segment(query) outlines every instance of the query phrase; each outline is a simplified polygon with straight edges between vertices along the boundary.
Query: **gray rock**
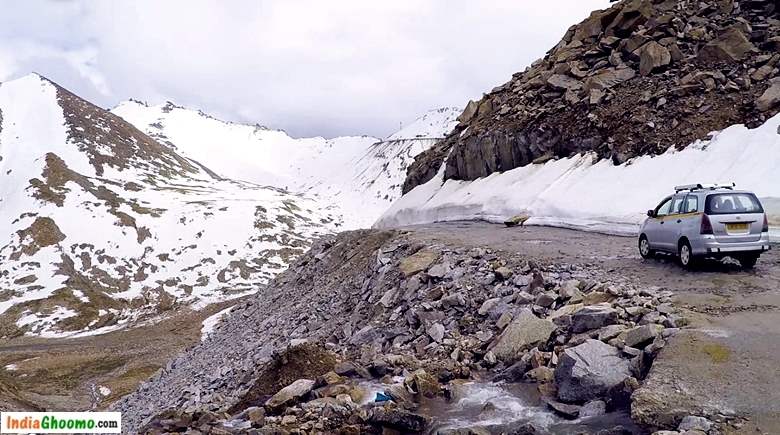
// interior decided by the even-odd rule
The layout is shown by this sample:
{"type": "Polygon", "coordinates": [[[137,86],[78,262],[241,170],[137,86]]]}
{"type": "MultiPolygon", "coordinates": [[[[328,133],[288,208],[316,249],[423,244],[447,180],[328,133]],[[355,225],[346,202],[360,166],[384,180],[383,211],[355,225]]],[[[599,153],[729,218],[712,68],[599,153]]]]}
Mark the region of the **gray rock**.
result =
{"type": "Polygon", "coordinates": [[[269,410],[278,411],[284,407],[294,403],[304,396],[311,392],[315,384],[315,380],[304,379],[300,379],[283,388],[266,401],[265,405],[269,410]]]}
{"type": "Polygon", "coordinates": [[[446,308],[457,306],[461,306],[465,305],[465,298],[462,293],[458,292],[444,297],[441,300],[442,305],[446,308]]]}
{"type": "Polygon", "coordinates": [[[768,111],[774,108],[780,104],[780,81],[775,81],[758,99],[756,102],[756,108],[761,111],[768,111]]]}
{"type": "Polygon", "coordinates": [[[528,380],[539,383],[546,383],[554,381],[554,370],[548,367],[542,366],[531,369],[522,376],[528,380]]]}
{"type": "Polygon", "coordinates": [[[534,301],[534,296],[529,293],[525,291],[520,291],[515,293],[514,298],[515,303],[521,305],[526,305],[534,301]]]}
{"type": "Polygon", "coordinates": [[[598,335],[598,339],[601,341],[607,342],[612,339],[616,337],[627,328],[623,325],[616,324],[618,325],[609,325],[599,330],[598,335]]]}
{"type": "Polygon", "coordinates": [[[418,433],[425,429],[427,424],[427,420],[424,416],[407,411],[398,407],[384,406],[379,406],[370,409],[367,420],[371,424],[380,426],[384,426],[401,431],[405,433],[418,433]]]}
{"type": "Polygon", "coordinates": [[[485,301],[478,310],[478,314],[483,316],[485,315],[494,307],[501,301],[501,298],[492,298],[485,301]]]}
{"type": "Polygon", "coordinates": [[[595,400],[588,402],[581,407],[579,415],[579,418],[584,418],[600,416],[606,414],[606,403],[601,400],[595,400]]]}
{"type": "Polygon", "coordinates": [[[535,304],[544,307],[549,307],[557,300],[557,295],[553,293],[549,292],[540,292],[536,299],[535,304]]]}
{"type": "Polygon", "coordinates": [[[440,343],[443,339],[445,334],[445,330],[444,326],[440,323],[437,322],[430,325],[427,329],[427,333],[435,342],[440,343]]]}
{"type": "Polygon", "coordinates": [[[502,329],[510,323],[513,317],[511,313],[507,312],[504,312],[499,318],[496,323],[496,327],[501,330],[502,329]]]}
{"type": "Polygon", "coordinates": [[[579,333],[600,328],[604,326],[612,324],[616,322],[618,318],[618,314],[615,309],[608,305],[594,305],[587,306],[572,314],[572,332],[579,333]]]}
{"type": "Polygon", "coordinates": [[[509,279],[513,276],[513,271],[507,267],[503,266],[496,269],[495,273],[500,279],[505,280],[509,279]]]}
{"type": "Polygon", "coordinates": [[[677,430],[681,432],[697,430],[707,433],[712,427],[712,422],[706,418],[698,416],[685,416],[682,420],[677,430]]]}
{"type": "Polygon", "coordinates": [[[439,258],[439,254],[429,250],[420,250],[414,254],[401,260],[399,267],[403,274],[408,277],[425,270],[439,258]]]}
{"type": "Polygon", "coordinates": [[[563,299],[569,299],[575,296],[580,293],[579,286],[579,280],[568,280],[563,283],[558,290],[559,296],[563,299]]]}
{"type": "Polygon", "coordinates": [[[496,281],[496,276],[494,273],[490,272],[482,276],[477,280],[480,284],[485,285],[489,285],[496,281]]]}
{"type": "Polygon", "coordinates": [[[543,400],[548,406],[558,414],[566,418],[571,419],[575,419],[579,417],[580,413],[580,406],[563,403],[547,398],[543,400]]]}
{"type": "Polygon", "coordinates": [[[470,121],[476,114],[479,106],[479,101],[470,100],[467,104],[463,112],[456,119],[461,123],[466,123],[470,121]]]}
{"type": "Polygon", "coordinates": [[[433,278],[440,279],[444,277],[451,269],[449,265],[443,264],[437,264],[430,267],[427,272],[428,276],[433,278]]]}
{"type": "Polygon", "coordinates": [[[492,349],[491,349],[498,359],[507,362],[512,362],[520,358],[526,350],[548,340],[556,327],[551,321],[540,319],[527,309],[523,309],[505,329],[497,339],[492,349]]]}
{"type": "Polygon", "coordinates": [[[601,71],[595,75],[586,79],[585,84],[585,89],[589,92],[592,90],[603,90],[608,89],[620,83],[631,79],[636,76],[636,72],[632,69],[628,67],[623,67],[621,68],[611,68],[601,71]]]}
{"type": "Polygon", "coordinates": [[[515,275],[512,280],[513,284],[519,287],[525,287],[530,285],[533,279],[533,275],[515,275]]]}
{"type": "Polygon", "coordinates": [[[620,384],[627,378],[632,376],[629,361],[622,358],[620,350],[614,347],[597,340],[588,340],[582,344],[564,351],[555,372],[555,379],[558,389],[558,398],[565,402],[575,402],[596,399],[602,396],[611,388],[620,384]]]}
{"type": "Polygon", "coordinates": [[[734,25],[701,48],[698,54],[699,59],[709,62],[735,62],[741,60],[750,52],[756,50],[756,47],[752,44],[741,30],[734,25]]]}
{"type": "Polygon", "coordinates": [[[639,49],[640,65],[640,74],[644,76],[649,74],[655,70],[671,63],[671,54],[668,49],[657,42],[653,41],[650,41],[639,49]]]}
{"type": "Polygon", "coordinates": [[[663,326],[652,324],[644,325],[633,328],[625,332],[623,340],[626,346],[633,347],[637,347],[642,344],[652,340],[664,330],[663,326]]]}
{"type": "Polygon", "coordinates": [[[578,90],[582,88],[582,83],[578,80],[574,78],[564,75],[558,74],[553,74],[547,81],[548,86],[556,89],[563,90],[578,90]]]}

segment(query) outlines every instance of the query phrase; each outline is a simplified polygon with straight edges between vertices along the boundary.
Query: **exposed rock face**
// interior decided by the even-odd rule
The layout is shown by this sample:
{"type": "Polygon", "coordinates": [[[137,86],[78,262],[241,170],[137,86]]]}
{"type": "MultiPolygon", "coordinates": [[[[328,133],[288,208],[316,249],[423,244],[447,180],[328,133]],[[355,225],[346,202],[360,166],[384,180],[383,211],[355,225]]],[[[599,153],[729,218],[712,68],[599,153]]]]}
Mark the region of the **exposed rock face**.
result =
{"type": "Polygon", "coordinates": [[[408,170],[404,193],[432,178],[446,157],[445,179],[474,179],[528,164],[541,156],[565,157],[578,152],[594,151],[600,158],[610,158],[619,163],[635,156],[663,152],[671,146],[682,147],[733,124],[756,126],[777,113],[777,99],[769,96],[757,101],[769,86],[769,80],[777,75],[780,15],[776,1],[757,1],[623,0],[607,10],[593,12],[588,19],[569,29],[558,45],[524,71],[515,74],[511,80],[487,93],[480,101],[470,102],[459,119],[460,123],[448,137],[418,157],[408,170]]]}
{"type": "Polygon", "coordinates": [[[603,395],[606,391],[620,384],[626,379],[632,376],[629,361],[621,357],[620,351],[616,348],[597,340],[587,340],[584,344],[565,350],[555,373],[555,378],[558,389],[558,399],[567,402],[575,402],[591,400],[603,395]]]}

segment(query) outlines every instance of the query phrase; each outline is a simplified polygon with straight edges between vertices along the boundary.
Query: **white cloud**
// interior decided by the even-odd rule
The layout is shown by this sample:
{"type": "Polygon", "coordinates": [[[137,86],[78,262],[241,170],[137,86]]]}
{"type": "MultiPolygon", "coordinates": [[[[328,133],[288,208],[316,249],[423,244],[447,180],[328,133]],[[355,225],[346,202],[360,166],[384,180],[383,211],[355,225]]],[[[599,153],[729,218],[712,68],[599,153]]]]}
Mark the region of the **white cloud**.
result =
{"type": "Polygon", "coordinates": [[[35,70],[106,107],[131,97],[157,102],[166,98],[231,119],[254,122],[285,129],[295,135],[388,134],[398,125],[433,107],[462,104],[501,83],[552,48],[568,27],[586,17],[591,10],[609,6],[608,0],[555,0],[542,3],[535,1],[497,0],[486,2],[459,0],[330,1],[304,0],[270,1],[144,1],[126,2],[25,2],[6,7],[0,21],[0,79],[35,70]]]}

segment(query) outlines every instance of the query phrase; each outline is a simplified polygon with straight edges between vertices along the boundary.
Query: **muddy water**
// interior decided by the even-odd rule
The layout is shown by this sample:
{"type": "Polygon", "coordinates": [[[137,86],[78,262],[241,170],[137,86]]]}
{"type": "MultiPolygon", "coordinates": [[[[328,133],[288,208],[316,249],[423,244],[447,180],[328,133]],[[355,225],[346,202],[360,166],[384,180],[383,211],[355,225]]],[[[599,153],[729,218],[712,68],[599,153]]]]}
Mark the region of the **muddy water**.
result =
{"type": "MultiPolygon", "coordinates": [[[[568,435],[596,433],[601,430],[614,428],[619,425],[634,434],[642,434],[646,433],[632,423],[627,412],[613,412],[602,416],[573,420],[566,420],[553,413],[541,400],[535,384],[511,383],[507,384],[478,381],[453,384],[452,399],[437,398],[423,400],[417,412],[433,419],[429,435],[454,429],[479,428],[493,434],[509,433],[529,423],[541,434],[555,434],[568,435]]],[[[380,384],[365,384],[366,397],[369,401],[385,388],[380,384]]]]}

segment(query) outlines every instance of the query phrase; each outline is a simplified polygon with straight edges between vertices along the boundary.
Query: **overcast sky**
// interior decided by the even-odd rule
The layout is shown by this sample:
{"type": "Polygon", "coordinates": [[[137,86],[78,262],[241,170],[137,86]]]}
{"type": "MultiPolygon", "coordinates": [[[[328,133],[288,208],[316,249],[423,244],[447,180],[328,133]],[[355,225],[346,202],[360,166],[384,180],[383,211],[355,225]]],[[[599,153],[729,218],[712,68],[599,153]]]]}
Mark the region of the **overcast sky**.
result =
{"type": "Polygon", "coordinates": [[[130,97],[156,104],[168,100],[187,106],[199,108],[220,118],[281,128],[295,136],[365,134],[384,137],[427,110],[444,106],[464,106],[466,102],[507,81],[513,72],[520,71],[558,42],[569,26],[584,19],[592,10],[609,7],[609,0],[396,0],[374,1],[359,0],[195,1],[26,1],[4,3],[0,19],[0,82],[36,71],[101,106],[110,107],[130,97]]]}

